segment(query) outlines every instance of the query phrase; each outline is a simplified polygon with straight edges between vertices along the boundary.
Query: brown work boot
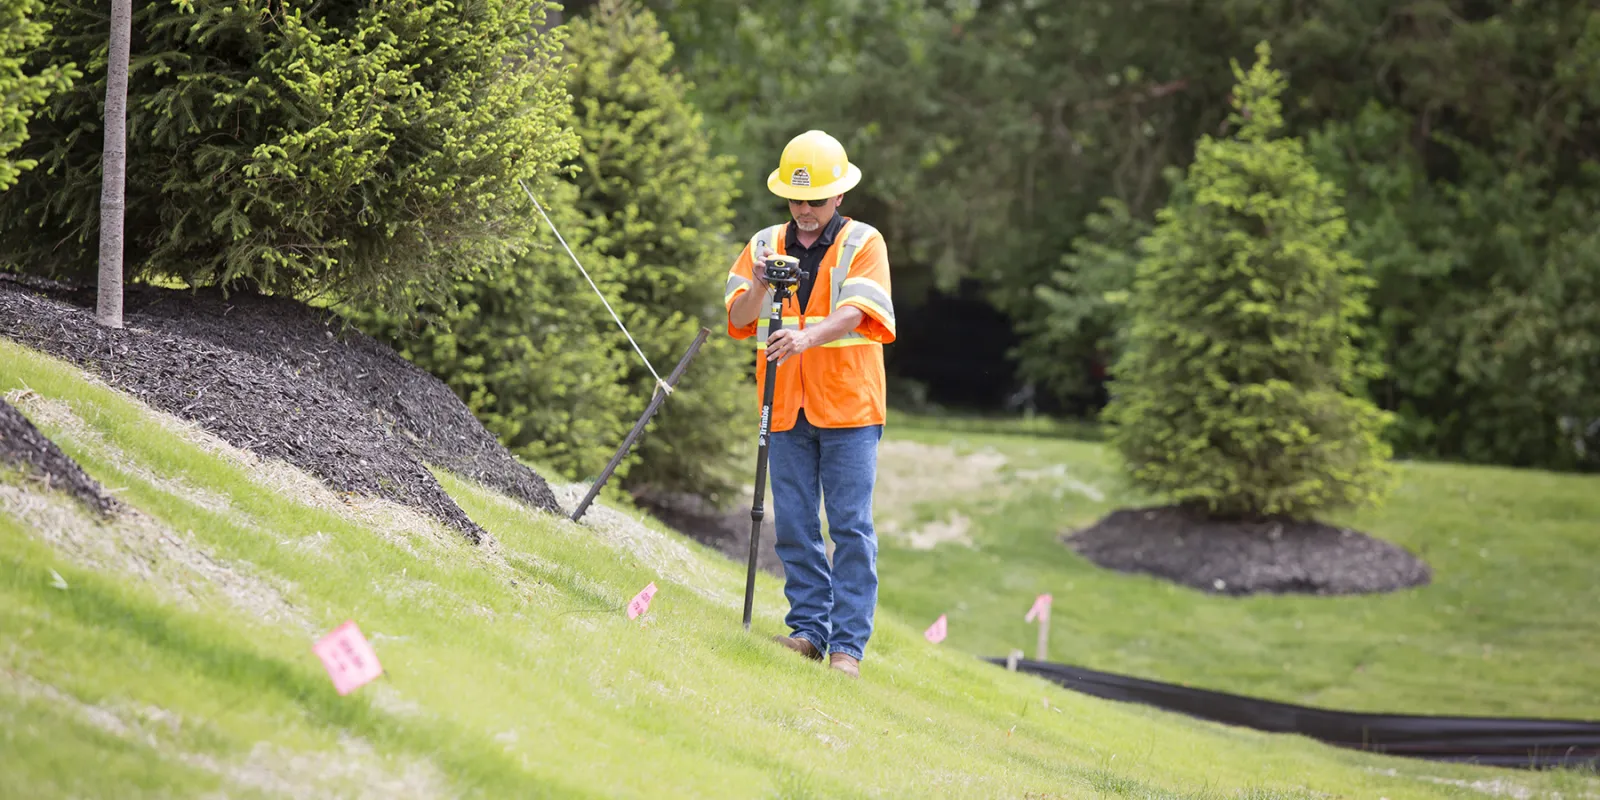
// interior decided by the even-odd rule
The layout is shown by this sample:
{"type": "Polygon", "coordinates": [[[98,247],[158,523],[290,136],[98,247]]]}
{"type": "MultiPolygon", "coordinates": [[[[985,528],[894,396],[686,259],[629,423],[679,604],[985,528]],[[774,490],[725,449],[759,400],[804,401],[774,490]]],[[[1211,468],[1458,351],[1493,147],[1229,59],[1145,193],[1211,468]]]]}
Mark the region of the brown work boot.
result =
{"type": "Polygon", "coordinates": [[[820,661],[823,655],[814,644],[807,639],[780,635],[772,637],[774,641],[803,655],[808,659],[820,661]]]}
{"type": "Polygon", "coordinates": [[[837,670],[853,678],[859,678],[859,660],[847,654],[839,652],[830,653],[830,668],[837,670]]]}

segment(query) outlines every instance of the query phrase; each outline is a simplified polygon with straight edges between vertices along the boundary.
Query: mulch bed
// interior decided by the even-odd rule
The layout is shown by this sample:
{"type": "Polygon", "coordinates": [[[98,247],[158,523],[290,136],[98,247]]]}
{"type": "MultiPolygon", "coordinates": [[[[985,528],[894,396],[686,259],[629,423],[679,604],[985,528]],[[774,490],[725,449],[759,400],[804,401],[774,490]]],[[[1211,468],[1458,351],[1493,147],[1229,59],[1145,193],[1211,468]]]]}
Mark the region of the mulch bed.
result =
{"type": "Polygon", "coordinates": [[[153,406],[193,422],[235,446],[286,461],[322,479],[337,490],[384,498],[417,507],[479,542],[482,532],[442,489],[424,464],[433,463],[500,489],[538,509],[560,514],[559,506],[544,480],[510,456],[443,383],[405,361],[391,350],[348,327],[335,315],[287,300],[236,296],[131,286],[125,296],[124,330],[110,330],[93,322],[93,291],[0,275],[0,334],[74,363],[153,406]]]}
{"type": "Polygon", "coordinates": [[[1322,595],[1343,595],[1385,592],[1429,584],[1432,568],[1407,550],[1359,532],[1312,521],[1273,519],[1246,521],[1213,520],[1184,507],[1166,506],[1115,511],[1091,526],[1062,537],[1071,548],[1099,566],[1123,572],[1149,574],[1213,594],[1300,593],[1322,595]]]}
{"type": "Polygon", "coordinates": [[[545,480],[516,459],[441,380],[401,357],[395,350],[355,329],[335,314],[279,298],[246,295],[224,298],[219,291],[207,290],[196,293],[138,287],[126,294],[125,308],[140,313],[155,327],[270,360],[280,360],[371,406],[381,423],[393,426],[414,442],[423,460],[500,491],[535,508],[557,514],[564,513],[545,480]]]}
{"type": "Polygon", "coordinates": [[[77,463],[46,437],[19,411],[0,399],[0,465],[21,469],[26,474],[44,483],[47,488],[63,491],[80,500],[103,517],[109,516],[119,509],[120,504],[107,493],[99,483],[87,475],[77,463]]]}

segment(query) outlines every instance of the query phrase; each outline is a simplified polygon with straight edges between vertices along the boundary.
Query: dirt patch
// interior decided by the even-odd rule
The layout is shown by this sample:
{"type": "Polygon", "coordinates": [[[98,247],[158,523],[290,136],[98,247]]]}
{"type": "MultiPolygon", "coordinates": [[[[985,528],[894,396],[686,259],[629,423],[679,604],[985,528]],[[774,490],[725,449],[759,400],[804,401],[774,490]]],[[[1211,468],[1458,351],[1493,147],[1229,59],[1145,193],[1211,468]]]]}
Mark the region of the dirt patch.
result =
{"type": "Polygon", "coordinates": [[[1006,456],[990,449],[964,454],[949,446],[925,444],[913,441],[885,440],[879,445],[878,476],[874,494],[875,509],[889,518],[909,514],[917,504],[927,502],[947,502],[952,498],[975,496],[989,491],[1004,481],[1003,469],[1008,463],[1006,456]]]}
{"type": "Polygon", "coordinates": [[[448,781],[431,762],[411,757],[399,757],[380,754],[363,738],[341,733],[338,747],[318,752],[298,752],[266,742],[258,743],[243,757],[231,758],[185,750],[176,743],[184,728],[206,727],[206,721],[186,719],[167,709],[122,700],[94,705],[25,673],[0,669],[0,688],[22,699],[43,701],[114,737],[149,747],[162,756],[220,776],[236,790],[296,798],[397,797],[429,798],[450,796],[448,781]]]}
{"type": "MultiPolygon", "coordinates": [[[[989,449],[964,455],[952,447],[886,439],[879,445],[878,474],[874,494],[874,523],[880,538],[901,540],[918,549],[927,549],[946,542],[972,546],[967,531],[971,521],[958,513],[922,526],[912,525],[919,503],[948,501],[951,497],[970,497],[992,494],[1004,481],[1005,456],[989,449]]],[[[635,504],[677,531],[724,554],[738,564],[747,564],[751,526],[749,489],[732,507],[719,509],[694,496],[645,493],[634,496],[635,504]]],[[[785,573],[775,551],[774,506],[769,488],[758,548],[758,568],[780,578],[785,573]]],[[[825,512],[818,511],[830,560],[833,544],[826,534],[828,525],[825,512]]]]}
{"type": "Polygon", "coordinates": [[[1049,486],[1054,499],[1061,500],[1069,492],[1083,497],[1096,503],[1105,501],[1105,494],[1100,488],[1076,478],[1065,464],[1055,464],[1047,468],[1020,471],[1015,476],[1017,480],[1025,482],[1042,482],[1049,486]]]}
{"type": "Polygon", "coordinates": [[[959,512],[951,512],[943,519],[937,520],[910,531],[902,531],[892,522],[884,525],[884,533],[890,536],[903,538],[913,550],[930,550],[942,544],[951,543],[972,547],[974,543],[968,534],[971,523],[970,519],[959,512]]]}
{"type": "Polygon", "coordinates": [[[1149,574],[1210,593],[1236,595],[1263,593],[1294,593],[1338,595],[1386,592],[1430,583],[1431,568],[1405,549],[1355,531],[1312,521],[1269,519],[1257,521],[1218,521],[1181,507],[1116,510],[1092,526],[1062,537],[1070,547],[1097,565],[1124,572],[1149,574]]]}
{"type": "MultiPolygon", "coordinates": [[[[727,606],[742,602],[743,584],[731,588],[724,586],[724,579],[706,568],[703,561],[681,540],[651,528],[645,522],[622,511],[595,503],[588,508],[580,522],[585,529],[595,532],[606,543],[630,553],[659,573],[689,588],[709,600],[727,606]]],[[[553,487],[559,499],[574,508],[588,489],[588,485],[577,483],[558,483],[553,487]]],[[[770,562],[758,562],[758,566],[781,577],[782,569],[771,549],[770,526],[769,522],[764,528],[763,538],[770,562]]],[[[748,549],[731,553],[733,538],[728,538],[715,542],[705,542],[741,564],[748,563],[748,549]]],[[[747,510],[744,517],[744,541],[748,543],[749,517],[747,510]]],[[[691,529],[705,531],[696,524],[685,524],[691,529]]],[[[721,524],[715,516],[707,524],[721,524]]],[[[729,525],[730,537],[735,534],[729,525]]]]}
{"type": "MultiPolygon", "coordinates": [[[[131,576],[161,596],[191,610],[210,606],[218,596],[249,619],[293,626],[311,635],[317,631],[304,614],[285,599],[294,588],[263,576],[252,565],[215,559],[189,532],[178,532],[130,507],[109,520],[94,520],[79,507],[56,494],[32,491],[23,487],[0,484],[0,509],[19,520],[25,528],[66,558],[89,569],[113,571],[131,576]]],[[[62,579],[57,587],[70,592],[71,587],[62,579]]]]}
{"type": "MultiPolygon", "coordinates": [[[[748,495],[742,509],[719,510],[701,498],[693,495],[654,493],[635,496],[635,504],[666,525],[695,540],[716,550],[740,564],[748,564],[750,535],[752,528],[748,495]]],[[[784,571],[775,550],[775,530],[773,508],[769,490],[765,505],[765,512],[760,531],[757,559],[758,569],[782,578],[784,571]]],[[[593,506],[584,517],[595,512],[593,506]]]]}
{"type": "Polygon", "coordinates": [[[88,310],[70,303],[83,300],[82,291],[0,275],[0,334],[78,365],[157,408],[196,423],[228,443],[306,470],[340,491],[387,499],[423,510],[477,542],[485,535],[440,487],[423,462],[461,472],[545,511],[561,511],[545,482],[506,452],[443,384],[329,314],[289,301],[257,297],[223,301],[218,293],[191,293],[140,287],[129,290],[123,331],[97,326],[88,310]]]}
{"type": "MultiPolygon", "coordinates": [[[[1503,778],[1470,781],[1425,775],[1403,775],[1395,769],[1383,769],[1367,768],[1368,772],[1389,777],[1407,777],[1432,783],[1466,789],[1483,796],[1512,798],[1512,800],[1527,800],[1536,796],[1550,800],[1561,800],[1564,796],[1581,800],[1600,800],[1600,794],[1588,792],[1565,795],[1558,793],[1540,794],[1535,790],[1519,784],[1512,780],[1503,778]]],[[[1600,788],[1599,783],[1590,788],[1600,788]]]]}
{"type": "MultiPolygon", "coordinates": [[[[30,529],[65,555],[90,568],[128,573],[185,607],[195,608],[207,591],[215,590],[250,618],[290,623],[309,634],[321,633],[283,598],[293,595],[293,585],[270,574],[260,575],[250,563],[214,559],[189,531],[181,534],[132,509],[118,517],[114,525],[96,526],[72,510],[69,500],[0,484],[0,509],[16,514],[30,529]]],[[[296,503],[352,519],[417,560],[442,563],[469,552],[479,567],[513,583],[516,575],[497,540],[488,533],[469,551],[463,551],[462,538],[441,522],[413,508],[387,500],[336,493],[321,482],[281,460],[265,458],[231,446],[193,424],[151,409],[149,420],[179,438],[248,471],[254,482],[276,496],[294,498],[296,503]]],[[[180,478],[156,474],[88,425],[63,401],[24,392],[9,394],[30,417],[51,429],[58,439],[94,452],[97,457],[171,495],[232,518],[267,539],[284,535],[261,527],[227,497],[180,478]]],[[[469,598],[405,576],[405,571],[384,589],[392,597],[420,592],[443,608],[479,613],[482,609],[469,598]]],[[[333,537],[322,531],[278,540],[281,547],[315,558],[328,559],[333,537]]],[[[497,493],[495,500],[521,512],[525,507],[497,493]]]]}
{"type": "Polygon", "coordinates": [[[20,468],[28,476],[42,482],[46,488],[63,491],[81,501],[102,517],[110,517],[120,506],[97,481],[87,475],[78,464],[38,430],[22,413],[5,401],[0,400],[0,465],[20,468]]]}
{"type": "MultiPolygon", "coordinates": [[[[181,497],[209,511],[226,514],[232,511],[232,502],[226,495],[197,486],[181,477],[158,474],[132,458],[124,451],[107,440],[96,430],[88,426],[66,401],[42,396],[30,391],[23,390],[7,393],[6,399],[31,419],[50,429],[57,441],[75,444],[81,450],[87,448],[125,474],[139,478],[172,495],[181,497]]],[[[151,412],[153,416],[176,420],[169,415],[151,412]]],[[[122,492],[122,487],[112,487],[109,492],[122,492]]]]}

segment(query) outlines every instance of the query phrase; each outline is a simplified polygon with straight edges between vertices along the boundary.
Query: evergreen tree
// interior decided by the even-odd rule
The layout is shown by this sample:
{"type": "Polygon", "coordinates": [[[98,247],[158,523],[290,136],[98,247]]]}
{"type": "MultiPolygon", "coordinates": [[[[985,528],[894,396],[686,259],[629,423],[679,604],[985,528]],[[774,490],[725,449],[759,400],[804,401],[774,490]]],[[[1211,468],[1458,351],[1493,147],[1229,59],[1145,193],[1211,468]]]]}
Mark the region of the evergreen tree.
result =
{"type": "MultiPolygon", "coordinates": [[[[632,352],[615,328],[597,324],[610,316],[555,237],[535,211],[516,255],[470,276],[457,279],[444,303],[424,303],[404,313],[389,313],[380,308],[348,308],[343,311],[368,333],[389,343],[405,358],[443,380],[501,442],[515,454],[572,480],[596,476],[633,422],[627,416],[637,405],[624,382],[632,352]]],[[[622,288],[610,278],[619,271],[588,246],[592,237],[588,219],[576,210],[576,187],[558,181],[540,202],[607,297],[615,297],[622,288]]]]}
{"type": "Polygon", "coordinates": [[[1128,348],[1114,370],[1113,399],[1106,411],[1112,438],[1137,483],[1217,516],[1307,516],[1324,509],[1377,501],[1387,482],[1387,448],[1380,435],[1387,417],[1357,394],[1373,371],[1356,346],[1370,278],[1342,246],[1347,230],[1335,187],[1315,172],[1297,139],[1272,137],[1284,125],[1279,98],[1284,85],[1264,41],[1248,75],[1236,65],[1229,139],[1202,138],[1178,201],[1159,212],[1155,232],[1145,241],[1132,296],[1128,348]]]}
{"type": "MultiPolygon", "coordinates": [[[[727,240],[732,179],[727,161],[710,155],[699,116],[684,98],[685,84],[665,70],[671,47],[648,12],[610,0],[569,25],[565,59],[574,65],[570,85],[581,148],[568,182],[558,183],[540,202],[663,379],[704,324],[715,331],[636,447],[617,469],[614,485],[696,493],[714,499],[732,486],[727,471],[750,407],[740,376],[751,355],[723,334],[722,286],[738,247],[727,240]]],[[[410,323],[379,313],[362,314],[362,326],[393,343],[406,357],[445,380],[516,454],[532,458],[577,481],[597,475],[656,390],[653,379],[541,217],[535,211],[526,218],[527,246],[517,257],[453,287],[458,308],[430,307],[410,323]]]]}
{"type": "Polygon", "coordinates": [[[36,165],[34,159],[24,158],[14,160],[9,156],[28,139],[28,123],[36,111],[53,93],[68,90],[74,78],[82,76],[69,64],[65,66],[46,65],[31,75],[24,72],[24,58],[45,40],[50,26],[33,18],[44,5],[38,0],[0,0],[0,193],[14,185],[20,174],[36,165]]]}
{"type": "MultiPolygon", "coordinates": [[[[504,227],[526,207],[512,179],[548,175],[572,150],[554,36],[542,30],[545,0],[369,2],[354,0],[289,5],[268,0],[181,0],[137,4],[127,102],[127,277],[167,276],[206,285],[235,283],[265,292],[392,296],[407,283],[446,288],[450,271],[493,262],[509,244],[504,227]]],[[[54,29],[37,61],[76,61],[94,78],[55,95],[21,154],[41,165],[0,198],[0,259],[40,273],[86,279],[95,275],[109,17],[93,4],[51,3],[41,15],[54,29]]]]}
{"type": "MultiPolygon", "coordinates": [[[[638,447],[639,463],[629,473],[627,485],[696,492],[715,500],[733,485],[724,470],[736,445],[749,431],[751,398],[741,379],[752,361],[751,351],[726,337],[722,291],[728,268],[742,243],[729,243],[735,175],[732,159],[711,154],[703,118],[687,99],[691,87],[671,66],[673,47],[652,13],[627,0],[602,0],[588,17],[574,21],[566,49],[575,68],[569,85],[574,101],[574,123],[583,145],[578,163],[579,208],[593,221],[594,247],[616,262],[624,309],[617,310],[663,378],[704,325],[714,332],[638,447]]],[[[653,390],[654,380],[634,356],[628,382],[640,410],[653,390]]]]}

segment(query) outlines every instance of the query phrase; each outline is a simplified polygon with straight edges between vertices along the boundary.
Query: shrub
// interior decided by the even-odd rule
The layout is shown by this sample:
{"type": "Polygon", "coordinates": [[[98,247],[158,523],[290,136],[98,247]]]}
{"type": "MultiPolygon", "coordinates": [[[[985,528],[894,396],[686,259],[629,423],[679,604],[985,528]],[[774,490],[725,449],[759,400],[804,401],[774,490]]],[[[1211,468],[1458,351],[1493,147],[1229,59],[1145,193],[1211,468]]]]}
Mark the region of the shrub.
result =
{"type": "Polygon", "coordinates": [[[1220,516],[1308,515],[1324,509],[1377,501],[1387,485],[1389,452],[1380,435],[1389,418],[1361,397],[1362,381],[1376,372],[1356,345],[1370,281],[1361,264],[1342,248],[1347,229],[1334,185],[1317,175],[1296,138],[1272,138],[1281,127],[1282,76],[1270,67],[1270,50],[1264,42],[1248,75],[1236,63],[1230,138],[1203,137],[1177,200],[1159,213],[1155,230],[1145,242],[1130,303],[1129,347],[1116,365],[1107,414],[1113,440],[1137,483],[1220,516]]]}
{"type": "MultiPolygon", "coordinates": [[[[235,285],[268,293],[395,297],[406,284],[448,286],[447,275],[503,256],[516,178],[547,175],[572,151],[555,36],[541,30],[545,0],[503,0],[465,4],[436,0],[389,4],[339,0],[308,5],[256,0],[176,0],[139,4],[134,17],[127,120],[126,262],[129,277],[170,277],[201,285],[235,285]]],[[[37,60],[75,60],[94,78],[55,95],[22,155],[40,165],[0,198],[0,259],[57,277],[90,278],[97,263],[102,115],[108,18],[93,4],[51,3],[42,17],[55,28],[37,60]]]]}

